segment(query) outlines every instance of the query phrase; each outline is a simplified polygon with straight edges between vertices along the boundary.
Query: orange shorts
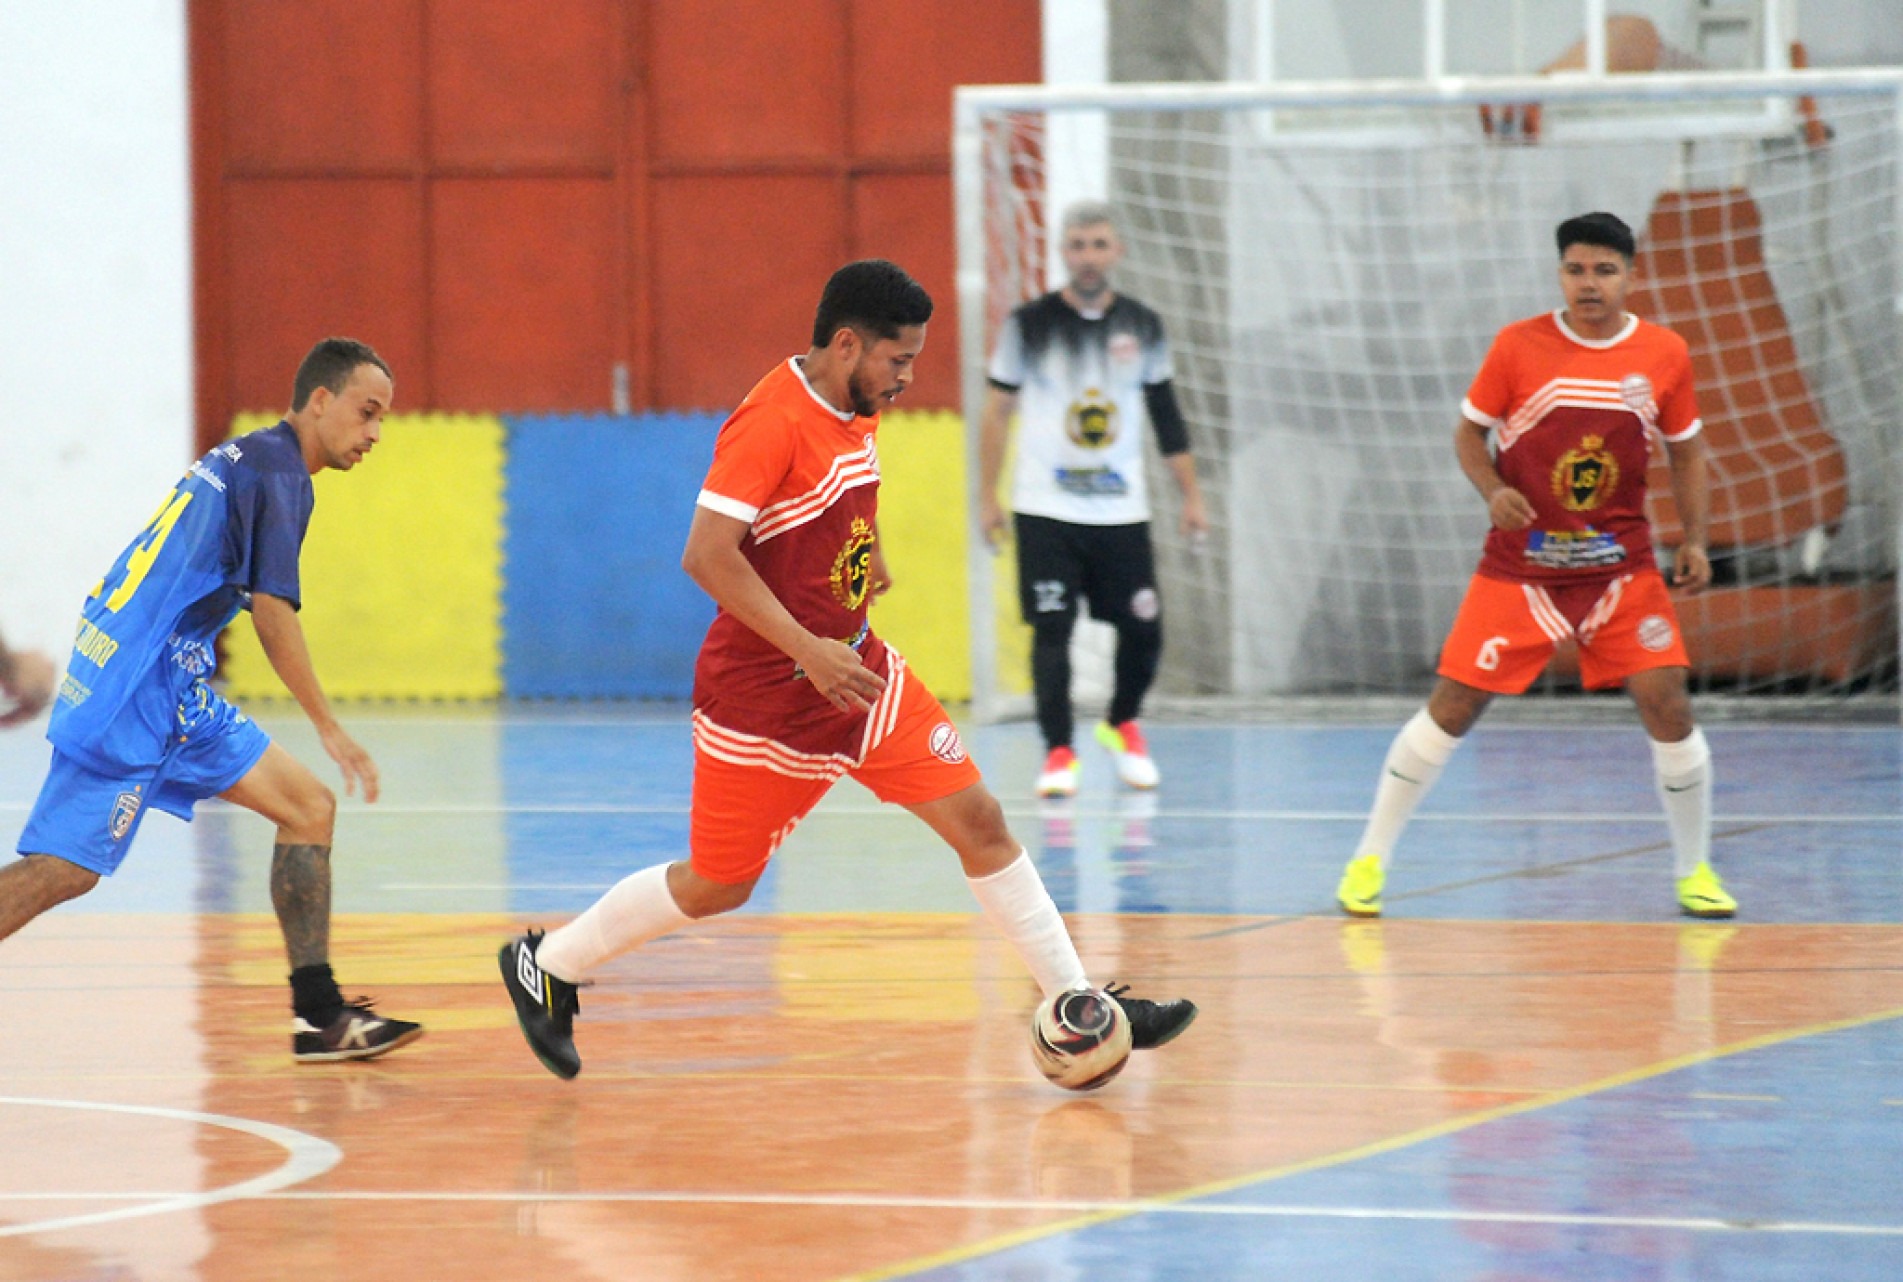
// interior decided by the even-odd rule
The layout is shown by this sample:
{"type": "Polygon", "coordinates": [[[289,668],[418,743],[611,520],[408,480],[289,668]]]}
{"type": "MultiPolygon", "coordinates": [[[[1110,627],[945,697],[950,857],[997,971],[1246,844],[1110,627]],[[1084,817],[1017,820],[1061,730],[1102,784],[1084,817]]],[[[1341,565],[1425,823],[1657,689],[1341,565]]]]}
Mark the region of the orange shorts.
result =
{"type": "Polygon", "coordinates": [[[1663,578],[1655,568],[1621,575],[1608,583],[1579,585],[1520,584],[1474,575],[1441,653],[1438,674],[1476,688],[1500,694],[1518,694],[1526,690],[1545,668],[1559,641],[1570,638],[1578,642],[1582,685],[1590,689],[1614,688],[1634,673],[1665,667],[1689,667],[1689,658],[1663,578]]]}
{"type": "Polygon", "coordinates": [[[981,776],[939,700],[906,668],[894,667],[899,676],[872,712],[874,726],[890,718],[891,727],[856,764],[848,756],[801,754],[771,740],[724,730],[696,713],[694,725],[695,761],[690,810],[690,864],[699,875],[722,884],[744,883],[760,875],[774,851],[842,776],[851,775],[883,802],[911,806],[942,799],[981,781],[981,776]]]}

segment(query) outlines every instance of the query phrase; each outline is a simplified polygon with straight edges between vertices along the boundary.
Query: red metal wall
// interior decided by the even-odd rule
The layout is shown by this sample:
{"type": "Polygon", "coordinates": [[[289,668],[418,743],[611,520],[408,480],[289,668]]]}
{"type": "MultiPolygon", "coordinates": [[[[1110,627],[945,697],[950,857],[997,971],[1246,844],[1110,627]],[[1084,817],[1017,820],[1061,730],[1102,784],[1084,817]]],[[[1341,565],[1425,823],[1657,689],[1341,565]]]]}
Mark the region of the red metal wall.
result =
{"type": "Polygon", "coordinates": [[[955,406],[958,388],[949,143],[951,88],[958,83],[1035,81],[1040,75],[1038,0],[959,4],[944,0],[673,0],[191,0],[198,420],[201,444],[221,439],[233,411],[284,407],[295,362],[317,337],[342,332],[373,342],[396,369],[399,409],[511,411],[612,409],[614,367],[626,367],[632,409],[728,408],[771,363],[805,346],[819,288],[832,268],[854,257],[890,256],[916,274],[940,303],[914,393],[917,407],[955,406]]]}

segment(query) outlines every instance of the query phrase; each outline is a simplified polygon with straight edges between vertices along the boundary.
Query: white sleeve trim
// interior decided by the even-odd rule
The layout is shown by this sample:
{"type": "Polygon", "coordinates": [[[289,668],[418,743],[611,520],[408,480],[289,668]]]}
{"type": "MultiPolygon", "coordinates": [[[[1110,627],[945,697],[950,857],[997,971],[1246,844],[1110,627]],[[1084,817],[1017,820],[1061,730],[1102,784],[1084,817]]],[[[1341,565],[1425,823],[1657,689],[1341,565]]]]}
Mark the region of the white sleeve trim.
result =
{"type": "Polygon", "coordinates": [[[703,489],[698,495],[697,506],[703,507],[722,515],[728,516],[751,525],[758,515],[760,509],[737,500],[703,489]]]}
{"type": "Polygon", "coordinates": [[[1702,429],[1702,417],[1693,420],[1684,431],[1675,435],[1663,435],[1665,440],[1676,443],[1688,440],[1699,434],[1702,429]]]}
{"type": "Polygon", "coordinates": [[[1505,429],[1506,421],[1487,414],[1478,409],[1469,399],[1463,398],[1461,405],[1461,414],[1468,420],[1479,425],[1496,430],[1505,429]]]}

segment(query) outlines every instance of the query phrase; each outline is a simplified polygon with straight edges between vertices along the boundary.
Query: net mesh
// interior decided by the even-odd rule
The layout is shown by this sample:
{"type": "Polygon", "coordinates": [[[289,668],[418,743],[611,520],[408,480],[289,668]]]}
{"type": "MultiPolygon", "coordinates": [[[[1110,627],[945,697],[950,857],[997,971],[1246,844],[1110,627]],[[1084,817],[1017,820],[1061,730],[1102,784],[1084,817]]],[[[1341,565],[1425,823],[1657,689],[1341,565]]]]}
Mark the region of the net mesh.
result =
{"type": "MultiPolygon", "coordinates": [[[[1558,305],[1552,228],[1564,217],[1595,208],[1616,211],[1640,234],[1639,279],[1630,310],[1675,328],[1691,345],[1713,465],[1713,589],[1679,603],[1700,691],[1887,696],[1896,686],[1899,421],[1898,104],[1889,88],[1810,99],[1792,92],[1698,102],[1579,98],[1529,105],[1476,101],[1261,107],[979,111],[978,199],[983,216],[985,349],[1009,308],[1061,283],[1050,230],[1067,197],[1107,195],[1118,210],[1127,251],[1115,283],[1163,314],[1215,531],[1198,547],[1176,535],[1176,491],[1152,457],[1156,542],[1169,636],[1158,691],[1234,704],[1281,696],[1424,692],[1487,527],[1484,508],[1458,469],[1451,442],[1462,398],[1498,328],[1558,305]]],[[[1027,686],[1010,593],[980,592],[977,627],[995,629],[996,671],[979,673],[975,702],[999,710],[1027,686]]],[[[1651,475],[1655,531],[1664,549],[1679,538],[1662,457],[1651,475]]],[[[1576,690],[1574,660],[1562,651],[1536,691],[1576,690]]]]}

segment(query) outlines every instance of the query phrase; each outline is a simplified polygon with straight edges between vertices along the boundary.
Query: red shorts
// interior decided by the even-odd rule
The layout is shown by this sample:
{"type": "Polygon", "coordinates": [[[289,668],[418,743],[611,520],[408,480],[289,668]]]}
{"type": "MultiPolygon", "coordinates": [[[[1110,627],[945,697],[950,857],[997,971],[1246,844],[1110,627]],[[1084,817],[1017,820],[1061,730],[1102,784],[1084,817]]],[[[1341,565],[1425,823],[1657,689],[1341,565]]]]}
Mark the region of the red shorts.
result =
{"type": "Polygon", "coordinates": [[[768,738],[729,731],[694,713],[695,762],[690,811],[690,864],[706,879],[725,884],[746,882],[760,875],[772,854],[839,778],[850,774],[884,802],[912,806],[942,799],[979,782],[982,776],[964,749],[960,736],[936,697],[904,665],[894,664],[893,678],[870,715],[867,738],[872,742],[858,761],[840,754],[818,755],[797,752],[768,738]]]}
{"type": "Polygon", "coordinates": [[[1574,638],[1578,644],[1582,683],[1589,689],[1614,688],[1634,673],[1665,667],[1689,667],[1689,659],[1662,575],[1650,567],[1620,576],[1608,582],[1577,585],[1522,584],[1474,575],[1441,653],[1438,674],[1473,687],[1499,694],[1520,694],[1542,673],[1560,641],[1574,638]]]}

